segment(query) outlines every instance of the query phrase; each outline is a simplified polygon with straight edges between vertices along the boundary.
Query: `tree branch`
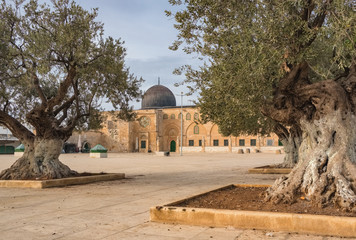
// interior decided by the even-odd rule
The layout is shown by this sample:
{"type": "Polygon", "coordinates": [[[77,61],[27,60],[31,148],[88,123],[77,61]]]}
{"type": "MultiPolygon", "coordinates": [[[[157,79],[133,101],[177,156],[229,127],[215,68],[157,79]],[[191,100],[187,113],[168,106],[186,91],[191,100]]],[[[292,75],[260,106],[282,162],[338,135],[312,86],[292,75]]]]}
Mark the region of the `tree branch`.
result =
{"type": "Polygon", "coordinates": [[[36,136],[25,127],[16,119],[9,115],[5,112],[0,110],[0,123],[6,127],[11,131],[13,135],[21,141],[25,140],[28,141],[32,141],[34,138],[36,136]]]}
{"type": "Polygon", "coordinates": [[[315,8],[315,4],[312,0],[308,0],[307,3],[307,5],[303,10],[301,14],[301,16],[302,20],[307,21],[308,21],[314,8],[315,8]]]}
{"type": "Polygon", "coordinates": [[[308,63],[304,61],[293,68],[292,69],[285,77],[281,79],[279,85],[278,90],[281,91],[287,91],[292,89],[296,87],[296,85],[303,85],[308,84],[310,83],[308,79],[308,71],[309,67],[308,63]]]}
{"type": "Polygon", "coordinates": [[[45,96],[39,83],[39,80],[36,74],[34,72],[33,74],[34,80],[33,82],[36,90],[39,95],[40,98],[42,102],[42,105],[46,106],[47,104],[47,98],[45,96]]]}
{"type": "Polygon", "coordinates": [[[7,99],[5,103],[3,108],[3,112],[6,112],[7,108],[10,104],[9,100],[7,99]]]}
{"type": "MultiPolygon", "coordinates": [[[[308,20],[308,27],[311,29],[316,29],[316,30],[322,26],[325,20],[327,13],[327,7],[331,4],[333,0],[328,0],[321,6],[322,12],[317,15],[311,23],[310,24],[308,20]]],[[[305,48],[309,46],[313,43],[317,36],[317,35],[315,32],[313,35],[307,43],[301,46],[301,48],[305,48]]]]}
{"type": "Polygon", "coordinates": [[[77,67],[73,66],[71,67],[70,68],[68,74],[65,80],[61,83],[56,95],[56,96],[48,101],[48,106],[50,110],[52,110],[54,106],[58,105],[64,98],[68,91],[68,89],[72,83],[73,80],[76,75],[76,68],[77,67]]]}
{"type": "Polygon", "coordinates": [[[282,125],[278,123],[277,123],[274,128],[274,131],[273,132],[281,139],[287,139],[289,137],[289,133],[287,129],[282,125]]]}
{"type": "Polygon", "coordinates": [[[66,107],[63,111],[63,114],[60,119],[56,120],[55,122],[57,126],[55,127],[59,127],[62,122],[67,118],[68,114],[68,108],[70,107],[66,107]]]}
{"type": "Polygon", "coordinates": [[[56,116],[64,109],[68,109],[71,105],[75,99],[75,95],[74,95],[59,107],[55,110],[54,109],[53,115],[56,116]]]}

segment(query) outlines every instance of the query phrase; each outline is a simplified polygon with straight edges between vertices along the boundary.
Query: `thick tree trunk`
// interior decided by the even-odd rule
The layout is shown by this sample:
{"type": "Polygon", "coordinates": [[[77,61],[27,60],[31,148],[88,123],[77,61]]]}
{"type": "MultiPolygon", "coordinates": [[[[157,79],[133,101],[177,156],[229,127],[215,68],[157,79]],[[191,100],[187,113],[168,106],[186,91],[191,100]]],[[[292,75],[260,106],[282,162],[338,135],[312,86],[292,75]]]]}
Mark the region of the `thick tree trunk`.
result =
{"type": "Polygon", "coordinates": [[[278,168],[293,168],[296,164],[298,161],[298,153],[302,138],[301,133],[300,127],[295,125],[289,128],[289,130],[285,128],[281,125],[277,125],[275,130],[274,132],[276,133],[283,145],[285,153],[284,161],[280,164],[273,165],[273,167],[278,168]]]}
{"type": "Polygon", "coordinates": [[[295,202],[297,198],[303,196],[322,207],[332,203],[350,211],[356,211],[356,151],[355,147],[356,143],[356,132],[354,127],[356,123],[355,116],[349,113],[346,116],[344,112],[336,111],[312,122],[305,120],[301,121],[304,131],[302,143],[299,150],[299,162],[289,175],[278,179],[272,187],[267,191],[267,199],[276,203],[280,202],[291,203],[295,202]]]}
{"type": "Polygon", "coordinates": [[[267,107],[262,111],[281,124],[290,125],[298,124],[302,131],[301,143],[298,152],[298,162],[290,174],[277,180],[266,193],[266,201],[290,203],[297,201],[300,197],[304,197],[315,205],[322,207],[333,204],[347,211],[356,211],[356,113],[356,68],[354,64],[349,76],[341,82],[329,80],[312,84],[307,81],[307,65],[303,63],[295,68],[282,82],[274,97],[275,103],[272,107],[267,107]]]}
{"type": "Polygon", "coordinates": [[[32,179],[54,179],[68,177],[78,175],[78,173],[72,170],[67,166],[59,161],[59,156],[61,153],[63,145],[63,140],[57,139],[45,139],[37,138],[32,142],[24,142],[25,150],[24,155],[20,158],[9,168],[5,170],[0,173],[0,179],[6,180],[15,179],[19,180],[32,179]]]}

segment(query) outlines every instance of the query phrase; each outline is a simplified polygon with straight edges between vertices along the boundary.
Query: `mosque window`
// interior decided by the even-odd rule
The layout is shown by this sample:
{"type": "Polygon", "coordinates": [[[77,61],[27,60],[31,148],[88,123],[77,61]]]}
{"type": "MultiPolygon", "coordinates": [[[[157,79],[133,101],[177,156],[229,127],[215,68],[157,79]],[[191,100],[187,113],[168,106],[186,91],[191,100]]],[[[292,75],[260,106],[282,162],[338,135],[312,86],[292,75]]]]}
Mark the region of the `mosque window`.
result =
{"type": "Polygon", "coordinates": [[[181,120],[182,116],[182,114],[180,112],[178,115],[178,119],[181,120]]]}
{"type": "Polygon", "coordinates": [[[202,146],[202,140],[199,140],[199,146],[202,146]]]}
{"type": "Polygon", "coordinates": [[[146,147],[146,141],[142,140],[144,141],[141,141],[141,149],[145,149],[146,147]]]}
{"type": "Polygon", "coordinates": [[[196,113],[194,115],[194,120],[199,120],[199,115],[200,114],[196,113]]]}
{"type": "Polygon", "coordinates": [[[196,125],[194,128],[194,134],[199,134],[199,126],[196,125]]]}
{"type": "Polygon", "coordinates": [[[250,146],[256,146],[256,139],[251,139],[250,142],[250,146]]]}
{"type": "Polygon", "coordinates": [[[175,114],[171,114],[171,118],[170,116],[171,119],[175,119],[175,114]]]}
{"type": "Polygon", "coordinates": [[[194,140],[189,140],[189,146],[194,146],[194,140]]]}
{"type": "Polygon", "coordinates": [[[239,139],[239,146],[245,146],[245,140],[243,139],[239,139]]]}
{"type": "Polygon", "coordinates": [[[168,119],[168,115],[166,114],[164,114],[163,117],[163,119],[168,119]]]}
{"type": "Polygon", "coordinates": [[[228,140],[226,138],[224,141],[224,146],[228,146],[228,140]]]}
{"type": "Polygon", "coordinates": [[[191,115],[192,114],[188,113],[186,115],[186,120],[191,120],[191,115]]]}
{"type": "Polygon", "coordinates": [[[273,140],[272,139],[268,139],[267,142],[267,146],[273,146],[273,140]]]}
{"type": "Polygon", "coordinates": [[[213,146],[219,146],[219,140],[213,140],[213,146]]]}

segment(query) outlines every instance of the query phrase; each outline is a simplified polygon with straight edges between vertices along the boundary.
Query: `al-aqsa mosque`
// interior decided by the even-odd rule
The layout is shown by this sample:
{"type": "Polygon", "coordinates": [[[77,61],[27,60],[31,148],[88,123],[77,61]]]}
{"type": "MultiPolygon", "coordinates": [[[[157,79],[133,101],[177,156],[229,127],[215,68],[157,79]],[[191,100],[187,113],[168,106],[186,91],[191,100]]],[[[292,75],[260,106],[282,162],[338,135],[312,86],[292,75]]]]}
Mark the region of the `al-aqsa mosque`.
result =
{"type": "MultiPolygon", "coordinates": [[[[80,134],[80,141],[84,148],[95,145],[99,143],[106,147],[110,152],[140,152],[144,153],[153,152],[180,152],[181,134],[183,135],[182,142],[183,152],[226,152],[275,151],[282,148],[277,136],[273,134],[266,136],[224,136],[219,133],[218,125],[209,122],[205,124],[201,124],[199,120],[200,117],[199,110],[196,106],[177,106],[175,96],[169,88],[159,84],[153,86],[147,90],[143,96],[141,104],[141,109],[135,111],[137,117],[135,121],[126,121],[119,119],[114,119],[109,113],[103,129],[99,131],[91,131],[80,134]],[[183,119],[180,118],[183,112],[183,119]]],[[[72,143],[78,143],[79,134],[74,134],[68,141],[72,143]]]]}

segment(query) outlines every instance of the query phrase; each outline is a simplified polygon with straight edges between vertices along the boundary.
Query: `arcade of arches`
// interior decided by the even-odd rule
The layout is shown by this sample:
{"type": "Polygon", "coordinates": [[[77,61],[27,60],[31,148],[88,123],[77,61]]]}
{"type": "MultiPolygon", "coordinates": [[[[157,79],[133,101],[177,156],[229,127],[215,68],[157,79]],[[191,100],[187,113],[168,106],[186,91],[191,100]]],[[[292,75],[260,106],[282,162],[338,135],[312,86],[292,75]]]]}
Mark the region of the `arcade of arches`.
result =
{"type": "MultiPolygon", "coordinates": [[[[137,117],[135,121],[128,122],[118,119],[114,119],[108,114],[107,121],[103,129],[99,132],[88,132],[83,134],[82,138],[87,141],[93,146],[98,143],[106,147],[109,151],[116,152],[149,152],[166,151],[177,152],[180,150],[181,136],[181,120],[183,123],[183,151],[196,152],[206,152],[221,151],[232,152],[248,148],[263,151],[281,149],[277,136],[273,134],[270,136],[242,136],[234,137],[230,136],[226,137],[220,134],[217,125],[209,122],[205,124],[199,123],[199,109],[194,106],[176,106],[175,101],[175,97],[169,89],[161,85],[155,85],[144,94],[142,102],[142,108],[139,110],[135,110],[137,117]],[[183,113],[183,119],[181,116],[181,110],[183,113]]],[[[75,135],[69,140],[75,143],[76,137],[75,135]]]]}

